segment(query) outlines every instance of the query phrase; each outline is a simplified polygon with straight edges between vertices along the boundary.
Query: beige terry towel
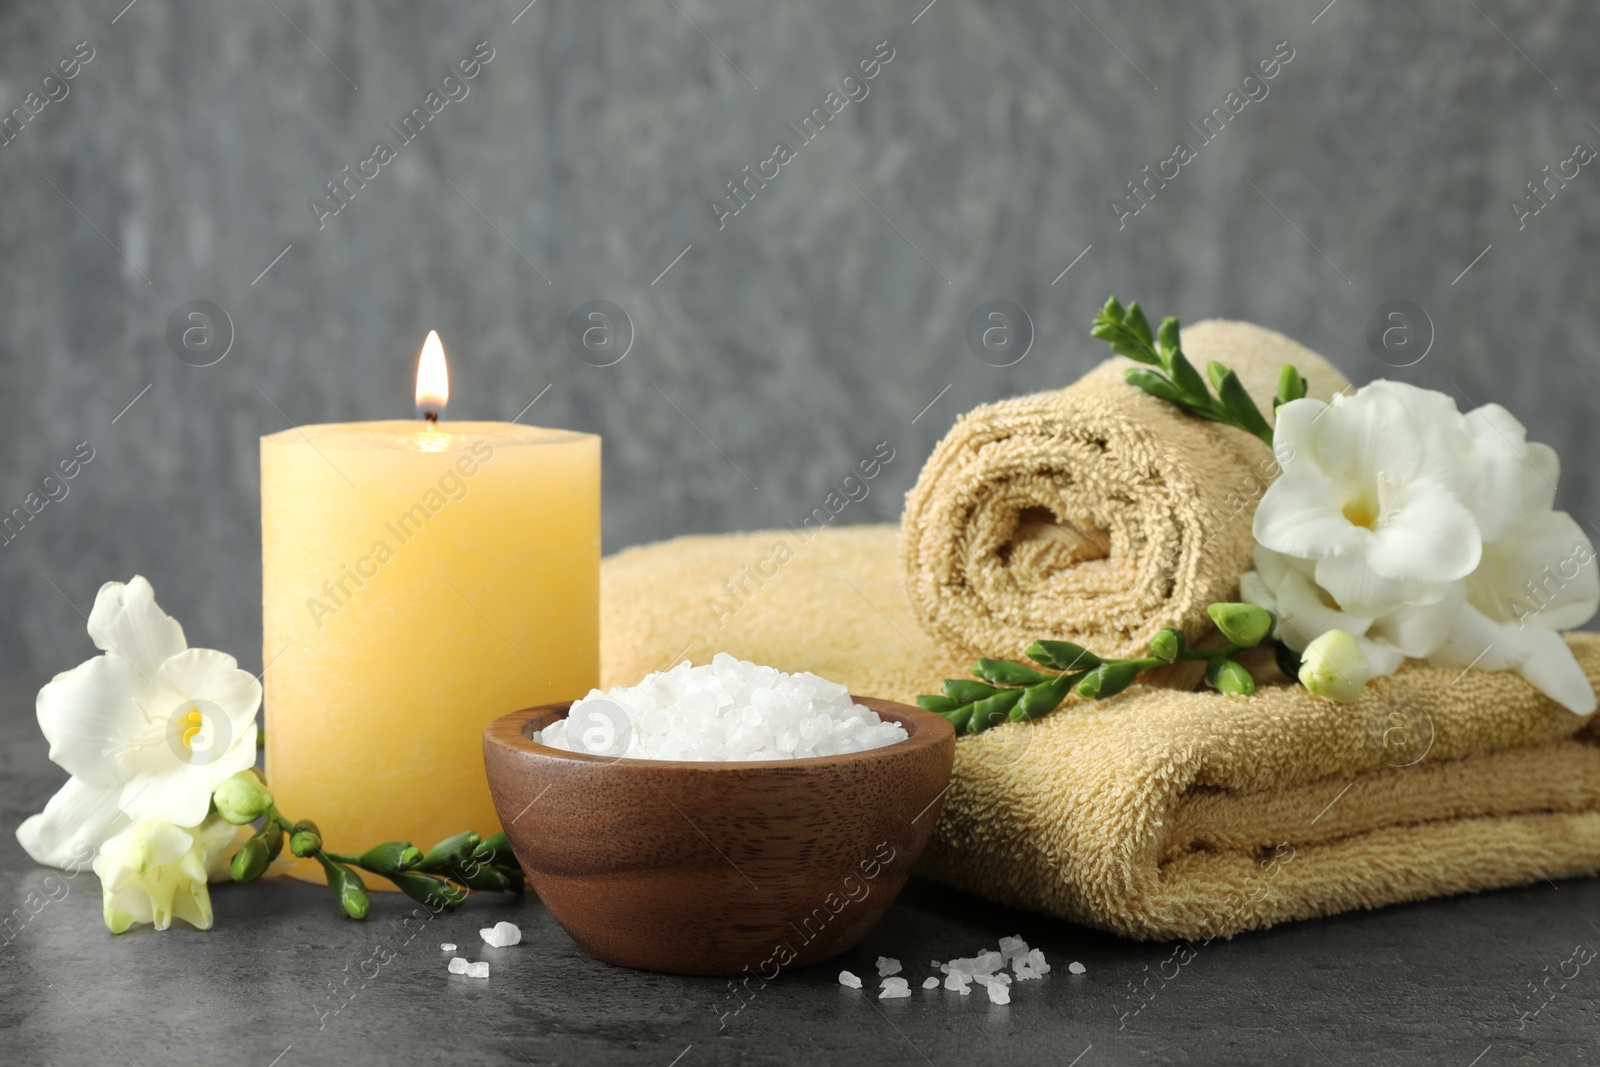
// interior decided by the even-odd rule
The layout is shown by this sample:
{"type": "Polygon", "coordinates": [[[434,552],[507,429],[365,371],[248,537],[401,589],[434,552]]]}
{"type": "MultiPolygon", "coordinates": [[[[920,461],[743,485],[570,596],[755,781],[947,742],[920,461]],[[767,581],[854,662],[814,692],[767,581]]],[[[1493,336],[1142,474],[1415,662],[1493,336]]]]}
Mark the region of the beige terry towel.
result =
{"type": "MultiPolygon", "coordinates": [[[[1512,673],[1458,672],[1416,666],[1375,682],[1355,706],[1319,702],[1294,687],[1265,688],[1251,699],[1138,687],[1108,702],[1070,706],[1033,724],[1008,724],[958,742],[954,781],[922,873],[991,898],[1140,938],[1205,938],[1302,918],[1440,895],[1565,877],[1600,870],[1600,739],[1591,725],[1551,703],[1512,673]]],[[[861,693],[908,701],[967,669],[968,660],[944,660],[918,628],[893,578],[895,527],[867,526],[824,531],[802,545],[791,532],[686,538],[630,550],[605,560],[602,578],[602,672],[605,685],[628,684],[684,655],[700,663],[719,650],[788,670],[811,669],[861,693]],[[727,598],[723,583],[774,552],[781,540],[795,551],[717,628],[707,601],[727,598]]],[[[1569,639],[1590,679],[1600,679],[1600,638],[1573,634],[1569,639]]]]}
{"type": "MultiPolygon", "coordinates": [[[[1064,389],[982,406],[963,416],[933,452],[906,501],[899,567],[914,614],[926,630],[953,653],[1018,658],[1033,639],[1069,639],[1107,655],[1138,656],[1158,629],[1178,625],[1193,638],[1208,626],[1206,605],[1232,597],[1252,551],[1251,523],[1256,503],[1278,468],[1267,445],[1242,431],[1194,417],[1125,383],[1122,371],[1135,364],[1119,356],[1064,389]]],[[[1233,368],[1270,422],[1279,368],[1292,362],[1307,379],[1311,396],[1327,400],[1349,382],[1320,356],[1282,335],[1248,323],[1212,320],[1182,330],[1185,352],[1201,373],[1210,359],[1233,368]]]]}

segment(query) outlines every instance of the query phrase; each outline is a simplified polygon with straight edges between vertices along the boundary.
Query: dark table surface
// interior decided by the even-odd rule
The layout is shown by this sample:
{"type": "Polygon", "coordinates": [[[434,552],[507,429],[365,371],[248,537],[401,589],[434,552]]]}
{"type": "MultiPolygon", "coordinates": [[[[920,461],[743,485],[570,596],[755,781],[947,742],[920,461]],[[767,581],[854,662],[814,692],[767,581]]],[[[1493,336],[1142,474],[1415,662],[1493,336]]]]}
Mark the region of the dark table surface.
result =
{"type": "Polygon", "coordinates": [[[699,1065],[863,1062],[905,1064],[1046,1063],[1069,1067],[1121,1064],[1576,1064],[1600,1062],[1600,965],[1579,966],[1600,943],[1600,881],[1567,881],[1308,921],[1203,945],[1137,943],[914,880],[864,944],[835,961],[783,975],[762,990],[735,994],[726,980],[636,972],[594,961],[577,947],[534,897],[477,896],[411,931],[400,925],[412,903],[393,894],[378,895],[364,924],[340,918],[323,888],[287,881],[215,887],[213,930],[142,928],[114,938],[101,923],[99,885],[91,872],[68,879],[32,864],[11,833],[65,778],[50,762],[32,715],[32,692],[18,687],[0,703],[0,1059],[4,1063],[277,1065],[392,1063],[699,1065]],[[1043,949],[1055,969],[1042,980],[1018,983],[1010,1006],[920,986],[932,960],[968,955],[1012,933],[1043,949]],[[881,954],[901,959],[914,990],[910,999],[877,1001],[874,960],[881,954]],[[442,941],[491,964],[487,981],[448,975],[442,941]],[[503,918],[521,925],[521,946],[487,949],[477,931],[503,918]],[[841,967],[866,978],[865,991],[838,985],[841,967]]]}

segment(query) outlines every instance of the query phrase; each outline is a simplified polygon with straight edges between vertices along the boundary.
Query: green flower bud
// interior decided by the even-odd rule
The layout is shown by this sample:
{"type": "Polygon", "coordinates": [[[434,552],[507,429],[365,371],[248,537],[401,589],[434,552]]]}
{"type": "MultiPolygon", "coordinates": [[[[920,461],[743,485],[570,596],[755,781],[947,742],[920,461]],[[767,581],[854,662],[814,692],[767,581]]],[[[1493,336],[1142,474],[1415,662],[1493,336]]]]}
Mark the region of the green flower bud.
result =
{"type": "Polygon", "coordinates": [[[941,714],[947,714],[962,706],[961,702],[950,697],[934,695],[921,695],[916,698],[916,705],[922,709],[941,714]]]}
{"type": "Polygon", "coordinates": [[[1070,642],[1049,640],[1035,641],[1025,653],[1036,662],[1053,669],[1067,671],[1082,670],[1097,666],[1102,662],[1100,658],[1082,647],[1070,642]]]}
{"type": "Polygon", "coordinates": [[[472,860],[485,863],[497,862],[514,864],[513,853],[507,834],[503,831],[482,840],[472,853],[472,860]]]}
{"type": "Polygon", "coordinates": [[[1142,368],[1129,368],[1124,373],[1125,380],[1130,384],[1164,401],[1181,405],[1187,403],[1188,399],[1167,377],[1157,372],[1142,368]]]}
{"type": "Polygon", "coordinates": [[[281,853],[285,839],[285,835],[280,825],[274,820],[269,819],[258,835],[264,838],[268,849],[268,857],[269,861],[277,858],[281,853]]]}
{"type": "Polygon", "coordinates": [[[1010,713],[1012,721],[1031,721],[1055,710],[1067,697],[1078,679],[1076,675],[1062,674],[1042,683],[1028,687],[1020,700],[1010,713]]]}
{"type": "Polygon", "coordinates": [[[345,913],[353,919],[365,919],[370,909],[370,902],[363,882],[355,872],[319,852],[317,858],[326,875],[330,891],[334,893],[345,913]]]}
{"type": "Polygon", "coordinates": [[[1294,366],[1285,364],[1280,371],[1274,405],[1274,409],[1283,404],[1305,397],[1307,390],[1306,382],[1294,366]]]}
{"type": "Polygon", "coordinates": [[[1264,609],[1248,603],[1212,603],[1208,608],[1208,613],[1223,634],[1230,642],[1245,647],[1254,647],[1272,631],[1273,617],[1264,609]]]}
{"type": "Polygon", "coordinates": [[[295,828],[290,835],[290,849],[293,855],[303,858],[321,853],[322,841],[319,830],[312,820],[301,820],[295,824],[295,828]]]}
{"type": "Polygon", "coordinates": [[[1149,646],[1152,656],[1165,662],[1173,663],[1186,647],[1186,642],[1183,632],[1173,628],[1167,628],[1162,630],[1151,639],[1149,646]]]}
{"type": "Polygon", "coordinates": [[[1024,689],[1004,689],[985,699],[977,702],[972,707],[972,713],[966,728],[968,734],[978,733],[1006,720],[1011,710],[1023,696],[1024,689]]]}
{"type": "Polygon", "coordinates": [[[1221,693],[1237,695],[1249,695],[1255,691],[1254,680],[1248,671],[1239,664],[1225,657],[1220,656],[1208,660],[1205,675],[1206,682],[1221,693]]]}
{"type": "Polygon", "coordinates": [[[1029,685],[1048,680],[1050,676],[1044,675],[1022,664],[1011,661],[987,658],[978,660],[973,669],[974,674],[986,681],[998,685],[1029,685]]]}
{"type": "Polygon", "coordinates": [[[396,841],[378,844],[357,858],[357,865],[363,868],[386,876],[415,866],[422,861],[422,852],[408,842],[396,841]]]}
{"type": "Polygon", "coordinates": [[[468,868],[459,873],[459,880],[472,889],[496,892],[509,892],[512,888],[510,880],[505,871],[498,867],[486,864],[469,864],[468,868]]]}
{"type": "Polygon", "coordinates": [[[998,691],[994,686],[978,681],[951,679],[944,682],[942,687],[943,695],[962,703],[968,703],[990,697],[998,691]]]}
{"type": "Polygon", "coordinates": [[[274,798],[256,776],[253,770],[246,770],[229,777],[214,790],[213,799],[218,812],[225,821],[235,825],[246,825],[263,816],[273,806],[274,798]]]}
{"type": "Polygon", "coordinates": [[[1357,700],[1371,676],[1370,665],[1357,641],[1345,631],[1331,630],[1314,639],[1301,655],[1302,662],[1298,675],[1300,681],[1312,694],[1340,702],[1351,702],[1357,700]]]}
{"type": "Polygon", "coordinates": [[[1142,669],[1136,662],[1122,661],[1101,664],[1086,674],[1073,691],[1079,696],[1090,699],[1104,699],[1122,692],[1135,680],[1142,669]]]}
{"type": "Polygon", "coordinates": [[[466,892],[440,878],[414,872],[401,872],[391,879],[400,889],[413,899],[431,907],[456,907],[466,899],[466,892]]]}
{"type": "Polygon", "coordinates": [[[268,844],[261,835],[250,837],[233,857],[230,866],[230,872],[233,880],[237,882],[249,882],[255,880],[265,871],[271,860],[268,844]]]}
{"type": "Polygon", "coordinates": [[[470,856],[481,840],[478,834],[472,831],[466,831],[450,837],[440,842],[427,852],[415,867],[420,870],[434,872],[449,870],[461,866],[470,856]]]}

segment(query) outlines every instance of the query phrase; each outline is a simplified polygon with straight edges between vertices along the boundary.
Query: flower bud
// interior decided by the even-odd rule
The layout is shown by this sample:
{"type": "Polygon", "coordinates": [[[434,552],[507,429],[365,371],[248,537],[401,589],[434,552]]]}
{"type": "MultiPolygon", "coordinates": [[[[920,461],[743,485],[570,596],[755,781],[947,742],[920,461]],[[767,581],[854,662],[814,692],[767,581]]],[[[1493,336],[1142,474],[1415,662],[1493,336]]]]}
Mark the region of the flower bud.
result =
{"type": "Polygon", "coordinates": [[[1238,663],[1224,657],[1219,656],[1208,661],[1205,677],[1207,683],[1221,693],[1236,695],[1251,695],[1255,690],[1254,680],[1248,671],[1238,663]]]}
{"type": "Polygon", "coordinates": [[[1186,642],[1182,632],[1173,628],[1167,628],[1162,630],[1151,639],[1149,646],[1152,656],[1167,663],[1173,663],[1186,647],[1186,642]]]}
{"type": "Polygon", "coordinates": [[[355,872],[319,852],[316,857],[324,870],[330,891],[334,893],[345,913],[353,919],[364,919],[370,911],[370,904],[364,884],[355,872]]]}
{"type": "Polygon", "coordinates": [[[213,800],[219,813],[225,821],[235,825],[246,825],[263,816],[273,806],[274,798],[250,769],[233,775],[220,784],[213,793],[213,800]]]}
{"type": "Polygon", "coordinates": [[[357,865],[365,869],[387,876],[414,866],[422,861],[422,852],[408,842],[396,841],[378,844],[364,853],[357,859],[357,865]]]}
{"type": "Polygon", "coordinates": [[[1075,671],[1097,666],[1102,662],[1100,658],[1082,647],[1071,642],[1050,640],[1042,640],[1034,642],[1026,651],[1029,658],[1049,668],[1065,671],[1075,671]]]}
{"type": "Polygon", "coordinates": [[[296,824],[290,836],[290,849],[293,855],[302,858],[320,853],[322,841],[318,827],[310,820],[302,820],[296,824]]]}
{"type": "Polygon", "coordinates": [[[1312,694],[1341,702],[1353,702],[1358,698],[1371,675],[1370,665],[1359,644],[1350,634],[1340,630],[1331,630],[1314,639],[1302,654],[1298,679],[1312,694]]]}
{"type": "Polygon", "coordinates": [[[259,877],[266,869],[271,859],[267,841],[260,835],[249,838],[233,857],[230,866],[230,873],[235,882],[250,882],[259,877]]]}
{"type": "Polygon", "coordinates": [[[478,834],[472,831],[465,831],[445,839],[426,852],[416,867],[424,871],[441,871],[460,866],[469,858],[481,840],[478,834]]]}
{"type": "Polygon", "coordinates": [[[1050,676],[1045,675],[1022,664],[1011,661],[985,658],[979,659],[973,669],[973,673],[986,682],[1006,686],[1029,685],[1050,680],[1050,676]]]}
{"type": "Polygon", "coordinates": [[[1258,644],[1271,632],[1273,621],[1271,614],[1258,606],[1241,603],[1213,603],[1208,608],[1208,613],[1223,634],[1230,642],[1245,647],[1252,647],[1258,644]]]}
{"type": "Polygon", "coordinates": [[[1074,691],[1078,696],[1091,699],[1104,699],[1122,692],[1131,684],[1141,671],[1137,662],[1125,661],[1101,664],[1092,670],[1079,682],[1074,691]]]}

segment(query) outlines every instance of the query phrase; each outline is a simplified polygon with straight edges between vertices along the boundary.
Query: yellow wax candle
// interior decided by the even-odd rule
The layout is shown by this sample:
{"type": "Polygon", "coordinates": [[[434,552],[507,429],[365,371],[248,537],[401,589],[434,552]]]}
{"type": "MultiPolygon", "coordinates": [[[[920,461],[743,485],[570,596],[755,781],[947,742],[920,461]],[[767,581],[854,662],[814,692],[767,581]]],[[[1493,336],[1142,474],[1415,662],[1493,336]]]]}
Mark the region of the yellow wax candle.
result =
{"type": "MultiPolygon", "coordinates": [[[[448,835],[470,828],[486,836],[500,829],[485,780],[480,737],[487,722],[517,708],[579,697],[598,684],[598,586],[600,543],[600,439],[592,435],[500,423],[398,421],[304,426],[261,438],[266,756],[268,784],[286,816],[317,820],[328,850],[354,853],[387,840],[408,840],[425,850],[448,835]]],[[[295,875],[322,881],[317,864],[298,860],[295,875]]]]}

